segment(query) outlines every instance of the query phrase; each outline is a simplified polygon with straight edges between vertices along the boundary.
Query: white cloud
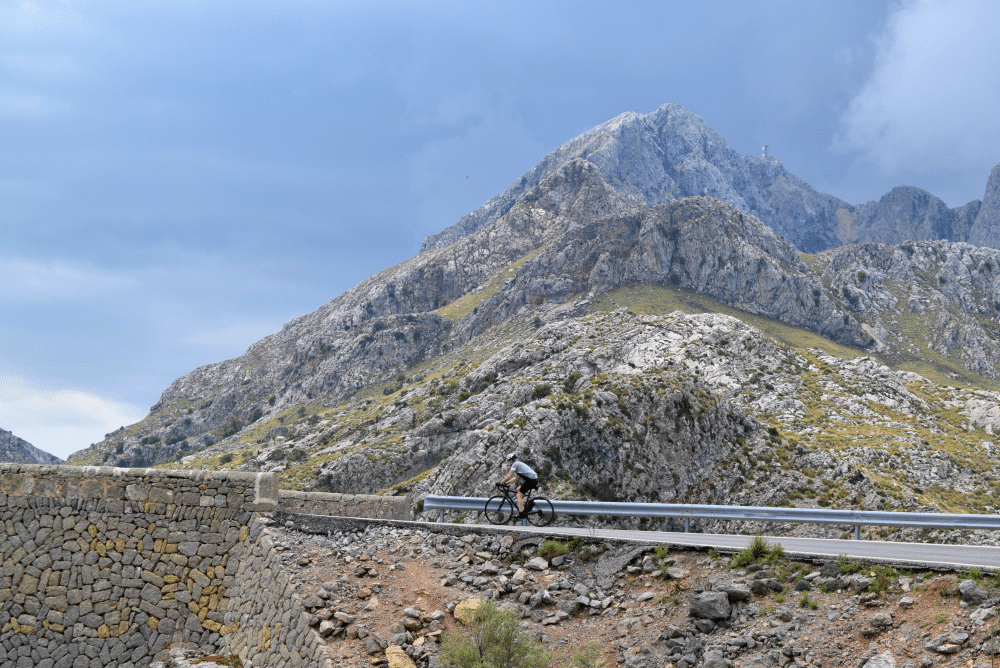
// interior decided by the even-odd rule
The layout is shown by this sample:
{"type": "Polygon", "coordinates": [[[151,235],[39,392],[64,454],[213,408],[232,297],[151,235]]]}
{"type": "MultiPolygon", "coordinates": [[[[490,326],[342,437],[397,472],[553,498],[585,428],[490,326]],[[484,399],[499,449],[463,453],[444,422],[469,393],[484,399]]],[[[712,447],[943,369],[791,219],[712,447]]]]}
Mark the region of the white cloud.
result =
{"type": "Polygon", "coordinates": [[[65,459],[68,455],[103,439],[106,433],[144,418],[148,410],[138,406],[77,390],[51,389],[39,386],[20,376],[0,374],[0,426],[40,449],[65,459]]]}
{"type": "Polygon", "coordinates": [[[62,301],[71,301],[84,297],[120,291],[135,285],[134,280],[121,275],[93,268],[57,262],[38,262],[19,259],[0,257],[0,275],[4,276],[4,280],[0,283],[0,300],[21,301],[31,301],[41,299],[54,299],[62,301]]]}
{"type": "Polygon", "coordinates": [[[960,170],[972,167],[991,167],[1000,161],[1000,124],[995,120],[1000,102],[1000,43],[996,40],[993,28],[1000,23],[1000,4],[990,0],[913,0],[899,4],[891,14],[885,33],[878,39],[876,63],[870,78],[842,117],[844,128],[833,146],[842,150],[861,151],[862,158],[886,172],[960,170]]]}

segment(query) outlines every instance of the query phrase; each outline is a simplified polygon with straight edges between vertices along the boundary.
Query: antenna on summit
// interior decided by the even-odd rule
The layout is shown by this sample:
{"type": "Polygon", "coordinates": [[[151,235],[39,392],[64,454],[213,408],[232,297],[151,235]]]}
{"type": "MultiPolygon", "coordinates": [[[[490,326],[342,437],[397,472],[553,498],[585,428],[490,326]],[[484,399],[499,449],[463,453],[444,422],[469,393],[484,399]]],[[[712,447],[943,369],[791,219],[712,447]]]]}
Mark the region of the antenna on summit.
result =
{"type": "Polygon", "coordinates": [[[764,145],[763,148],[763,158],[768,158],[768,145],[764,145]]]}

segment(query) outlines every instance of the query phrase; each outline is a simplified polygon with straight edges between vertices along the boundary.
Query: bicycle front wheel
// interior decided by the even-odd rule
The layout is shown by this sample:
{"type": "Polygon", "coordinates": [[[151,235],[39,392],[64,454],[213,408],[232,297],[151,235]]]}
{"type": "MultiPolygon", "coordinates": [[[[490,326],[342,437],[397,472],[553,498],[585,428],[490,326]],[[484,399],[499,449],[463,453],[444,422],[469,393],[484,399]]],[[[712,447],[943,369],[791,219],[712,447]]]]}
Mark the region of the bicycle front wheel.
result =
{"type": "Polygon", "coordinates": [[[541,527],[547,526],[553,522],[555,515],[554,507],[547,499],[540,497],[533,499],[534,505],[528,516],[528,520],[532,525],[541,527]]]}
{"type": "Polygon", "coordinates": [[[489,498],[485,505],[484,511],[487,518],[492,524],[497,525],[507,524],[512,514],[513,509],[507,498],[503,496],[498,495],[489,498]]]}

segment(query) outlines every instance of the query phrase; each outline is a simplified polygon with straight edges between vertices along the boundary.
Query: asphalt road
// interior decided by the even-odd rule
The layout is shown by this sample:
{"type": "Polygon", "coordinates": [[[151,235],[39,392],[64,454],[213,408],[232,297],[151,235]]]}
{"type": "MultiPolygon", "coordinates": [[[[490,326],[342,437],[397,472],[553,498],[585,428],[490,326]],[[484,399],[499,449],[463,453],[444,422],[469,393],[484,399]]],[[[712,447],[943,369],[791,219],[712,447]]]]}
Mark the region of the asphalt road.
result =
{"type": "MultiPolygon", "coordinates": [[[[780,537],[765,537],[768,543],[780,543],[789,557],[804,559],[836,558],[840,555],[910,568],[927,568],[939,570],[963,569],[976,567],[985,572],[1000,571],[1000,547],[856,540],[844,540],[780,537]]],[[[576,536],[649,543],[680,547],[714,548],[726,552],[743,549],[754,537],[744,535],[593,529],[553,526],[541,528],[509,525],[503,528],[520,531],[561,536],[576,536]]],[[[479,527],[484,525],[467,525],[479,527]]]]}

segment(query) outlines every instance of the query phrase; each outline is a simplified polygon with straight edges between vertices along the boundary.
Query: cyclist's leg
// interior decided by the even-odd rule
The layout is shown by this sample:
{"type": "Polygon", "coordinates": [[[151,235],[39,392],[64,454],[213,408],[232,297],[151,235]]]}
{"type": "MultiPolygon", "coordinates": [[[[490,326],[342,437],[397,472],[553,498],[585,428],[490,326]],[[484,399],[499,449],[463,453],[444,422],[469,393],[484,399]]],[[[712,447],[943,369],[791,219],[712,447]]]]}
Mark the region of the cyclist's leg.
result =
{"type": "Polygon", "coordinates": [[[519,510],[519,515],[524,515],[530,508],[530,500],[526,502],[526,494],[530,498],[530,492],[537,487],[538,481],[530,479],[525,479],[523,483],[518,487],[517,491],[519,510]]]}

